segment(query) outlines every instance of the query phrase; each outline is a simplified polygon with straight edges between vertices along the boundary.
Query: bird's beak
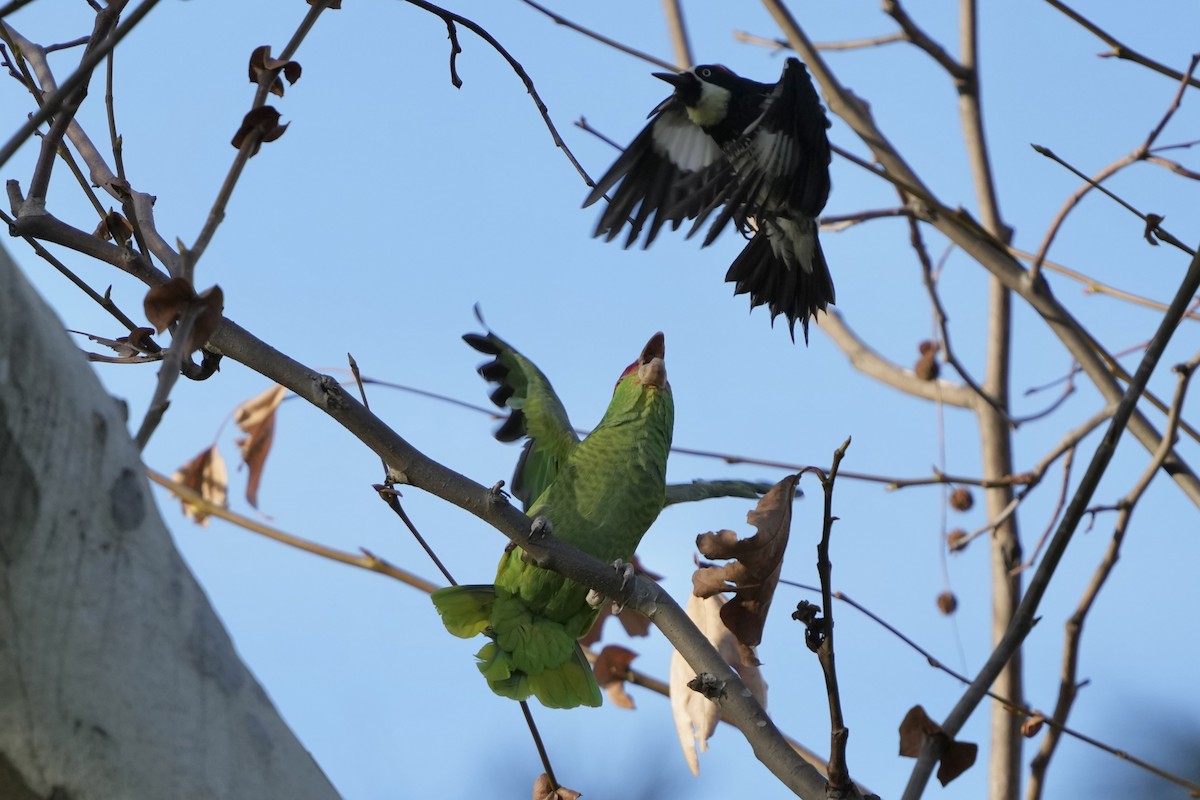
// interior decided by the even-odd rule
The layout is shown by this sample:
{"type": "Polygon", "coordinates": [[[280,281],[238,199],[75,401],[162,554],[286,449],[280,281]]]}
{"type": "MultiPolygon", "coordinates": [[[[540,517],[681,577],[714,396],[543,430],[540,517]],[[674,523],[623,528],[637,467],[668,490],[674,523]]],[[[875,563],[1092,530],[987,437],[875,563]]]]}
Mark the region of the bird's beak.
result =
{"type": "Polygon", "coordinates": [[[643,386],[652,385],[660,389],[664,388],[667,383],[666,369],[664,360],[665,356],[664,335],[660,332],[654,335],[647,344],[639,358],[638,367],[638,380],[643,386]]]}
{"type": "Polygon", "coordinates": [[[690,72],[670,73],[652,73],[653,76],[670,84],[679,90],[694,77],[690,72]]]}

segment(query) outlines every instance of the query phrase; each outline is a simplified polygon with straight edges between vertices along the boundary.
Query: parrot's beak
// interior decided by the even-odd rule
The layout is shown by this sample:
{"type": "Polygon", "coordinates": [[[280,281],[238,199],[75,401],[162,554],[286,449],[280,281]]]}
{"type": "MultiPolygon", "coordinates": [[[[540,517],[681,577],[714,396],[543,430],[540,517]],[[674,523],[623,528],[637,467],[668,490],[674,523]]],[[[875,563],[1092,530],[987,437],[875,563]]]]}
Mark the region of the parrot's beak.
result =
{"type": "Polygon", "coordinates": [[[652,385],[661,389],[667,386],[667,376],[665,364],[665,339],[662,332],[657,332],[649,341],[644,348],[638,362],[638,382],[644,386],[652,385]]]}

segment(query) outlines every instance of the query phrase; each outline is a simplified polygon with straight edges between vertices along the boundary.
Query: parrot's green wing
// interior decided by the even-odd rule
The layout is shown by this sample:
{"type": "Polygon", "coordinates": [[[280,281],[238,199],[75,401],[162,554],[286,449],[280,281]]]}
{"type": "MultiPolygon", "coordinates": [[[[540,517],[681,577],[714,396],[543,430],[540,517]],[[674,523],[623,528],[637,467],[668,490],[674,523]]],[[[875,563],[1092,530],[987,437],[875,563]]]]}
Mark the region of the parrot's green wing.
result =
{"type": "Polygon", "coordinates": [[[496,439],[506,442],[516,441],[524,436],[528,438],[514,473],[511,490],[527,509],[553,481],[559,469],[579,442],[562,405],[545,375],[530,361],[494,333],[467,334],[462,337],[473,349],[495,358],[479,366],[478,372],[486,380],[497,385],[490,395],[495,405],[509,410],[509,416],[495,432],[496,439]]]}
{"type": "MultiPolygon", "coordinates": [[[[767,493],[775,485],[770,483],[733,480],[697,480],[687,484],[667,484],[666,489],[666,506],[679,503],[696,501],[722,497],[756,499],[767,493]]],[[[802,496],[802,492],[797,489],[797,497],[802,496]]]]}

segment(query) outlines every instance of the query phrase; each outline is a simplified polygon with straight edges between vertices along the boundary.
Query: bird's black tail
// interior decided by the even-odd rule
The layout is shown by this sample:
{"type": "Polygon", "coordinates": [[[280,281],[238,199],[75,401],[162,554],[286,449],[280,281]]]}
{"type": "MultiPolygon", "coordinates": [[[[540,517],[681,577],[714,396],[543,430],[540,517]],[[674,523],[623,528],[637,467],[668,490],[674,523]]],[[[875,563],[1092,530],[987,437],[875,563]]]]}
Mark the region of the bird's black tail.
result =
{"type": "Polygon", "coordinates": [[[759,229],[728,270],[725,281],[735,283],[735,294],[750,293],[751,308],[766,304],[770,312],[772,324],[779,314],[786,316],[793,341],[795,324],[799,320],[807,345],[809,319],[835,301],[832,279],[818,239],[815,221],[806,220],[799,225],[793,223],[780,227],[776,222],[768,222],[759,229]]]}

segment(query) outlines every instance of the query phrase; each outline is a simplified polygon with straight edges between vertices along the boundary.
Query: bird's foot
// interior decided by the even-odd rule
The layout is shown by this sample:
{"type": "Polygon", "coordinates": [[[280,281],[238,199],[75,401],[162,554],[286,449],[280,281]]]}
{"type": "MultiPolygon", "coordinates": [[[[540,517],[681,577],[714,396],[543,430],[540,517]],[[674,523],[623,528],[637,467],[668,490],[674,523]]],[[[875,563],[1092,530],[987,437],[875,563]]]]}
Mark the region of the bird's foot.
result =
{"type": "Polygon", "coordinates": [[[543,516],[535,516],[531,523],[528,538],[532,541],[542,538],[553,533],[552,525],[549,519],[543,516]]]}
{"type": "Polygon", "coordinates": [[[492,505],[507,504],[511,495],[502,489],[505,485],[505,481],[501,480],[490,487],[489,492],[488,503],[492,505]]]}
{"type": "MultiPolygon", "coordinates": [[[[628,584],[635,577],[635,569],[632,563],[618,559],[612,563],[612,567],[621,575],[621,591],[623,592],[628,584]]],[[[604,594],[594,589],[590,589],[585,601],[591,606],[598,607],[607,599],[604,594]]],[[[613,601],[612,612],[615,616],[624,610],[624,604],[613,601]]]]}

